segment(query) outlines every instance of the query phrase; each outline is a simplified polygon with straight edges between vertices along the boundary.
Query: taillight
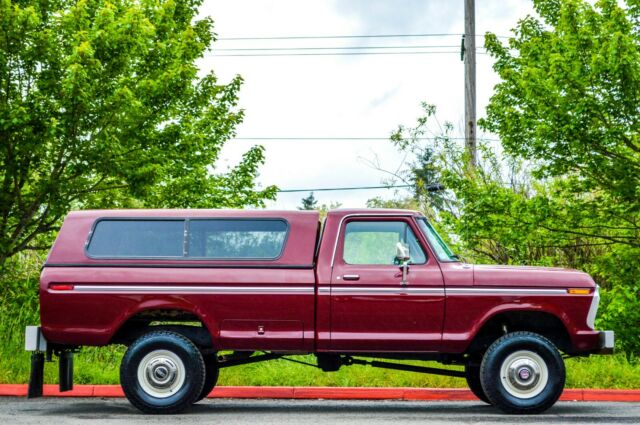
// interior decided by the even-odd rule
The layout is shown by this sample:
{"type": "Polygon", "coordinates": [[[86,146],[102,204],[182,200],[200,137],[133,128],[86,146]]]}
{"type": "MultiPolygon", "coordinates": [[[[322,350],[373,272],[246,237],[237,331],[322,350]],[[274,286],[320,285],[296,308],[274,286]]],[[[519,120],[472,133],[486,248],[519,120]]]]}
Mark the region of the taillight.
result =
{"type": "Polygon", "coordinates": [[[73,284],[63,283],[54,283],[49,285],[49,289],[51,290],[58,291],[70,291],[74,289],[74,285],[73,284]]]}

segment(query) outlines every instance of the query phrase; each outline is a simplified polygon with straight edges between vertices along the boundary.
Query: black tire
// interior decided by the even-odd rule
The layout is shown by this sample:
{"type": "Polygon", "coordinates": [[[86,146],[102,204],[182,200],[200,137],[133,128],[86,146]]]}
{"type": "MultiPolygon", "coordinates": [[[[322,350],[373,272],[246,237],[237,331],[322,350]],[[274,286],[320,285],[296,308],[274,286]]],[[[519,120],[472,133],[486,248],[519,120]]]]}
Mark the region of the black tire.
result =
{"type": "Polygon", "coordinates": [[[205,379],[205,365],[201,354],[197,347],[188,339],[178,333],[166,331],[154,331],[141,336],[130,345],[121,362],[120,375],[121,385],[127,398],[133,405],[144,413],[157,414],[172,414],[181,412],[195,402],[202,391],[205,379]]]}
{"type": "Polygon", "coordinates": [[[465,366],[465,377],[469,388],[476,397],[480,400],[488,404],[491,404],[482,387],[480,377],[480,360],[470,360],[465,366]]]}
{"type": "Polygon", "coordinates": [[[533,414],[542,412],[553,406],[560,396],[564,388],[566,374],[563,359],[555,346],[547,339],[540,335],[529,332],[515,332],[506,335],[495,341],[486,352],[483,358],[480,369],[480,379],[484,392],[492,404],[506,413],[519,414],[533,414]]]}
{"type": "Polygon", "coordinates": [[[203,387],[201,392],[199,396],[195,401],[197,402],[207,397],[214,388],[218,380],[219,374],[219,369],[217,360],[217,356],[214,352],[214,354],[209,354],[203,355],[204,362],[205,366],[205,378],[203,387]]]}

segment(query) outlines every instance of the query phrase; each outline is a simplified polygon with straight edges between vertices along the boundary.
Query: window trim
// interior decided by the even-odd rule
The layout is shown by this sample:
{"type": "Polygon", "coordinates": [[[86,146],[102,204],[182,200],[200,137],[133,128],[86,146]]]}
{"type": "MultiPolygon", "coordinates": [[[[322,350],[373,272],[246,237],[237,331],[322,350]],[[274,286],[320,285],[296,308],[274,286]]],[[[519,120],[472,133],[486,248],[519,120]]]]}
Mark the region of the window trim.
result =
{"type": "Polygon", "coordinates": [[[99,217],[93,223],[84,245],[84,253],[87,258],[98,260],[154,260],[177,261],[181,262],[186,261],[206,262],[207,261],[236,261],[240,262],[255,261],[273,262],[282,258],[286,249],[291,228],[290,223],[286,219],[279,217],[260,217],[256,218],[242,217],[159,217],[122,216],[124,217],[99,217]],[[285,236],[278,256],[274,257],[245,257],[241,258],[229,257],[188,257],[188,251],[190,236],[190,221],[211,221],[213,220],[236,221],[279,221],[285,223],[285,236]],[[96,228],[101,221],[181,221],[185,224],[182,239],[182,256],[128,256],[124,255],[114,256],[97,256],[89,253],[89,247],[95,232],[96,228]]]}
{"type": "MultiPolygon", "coordinates": [[[[364,216],[357,216],[345,216],[346,220],[340,223],[340,228],[337,242],[340,249],[340,261],[343,265],[355,267],[361,266],[372,267],[398,267],[397,265],[391,264],[358,264],[348,263],[344,258],[347,225],[353,222],[400,222],[405,224],[413,232],[416,242],[424,254],[425,261],[418,263],[410,263],[409,266],[419,266],[429,264],[429,251],[424,246],[413,225],[413,221],[407,218],[411,216],[383,216],[372,216],[368,215],[364,216]]],[[[335,257],[336,252],[334,252],[335,257]]]]}
{"type": "MultiPolygon", "coordinates": [[[[420,234],[433,253],[434,257],[441,263],[456,263],[456,262],[460,263],[462,261],[459,259],[450,258],[448,259],[441,259],[438,255],[435,248],[431,246],[431,242],[428,238],[426,234],[421,230],[419,223],[417,223],[418,220],[422,220],[426,222],[428,226],[432,227],[434,231],[436,230],[426,217],[416,217],[416,224],[420,232],[420,234]]],[[[442,240],[451,252],[451,249],[442,238],[439,234],[437,234],[438,238],[442,240]]]]}

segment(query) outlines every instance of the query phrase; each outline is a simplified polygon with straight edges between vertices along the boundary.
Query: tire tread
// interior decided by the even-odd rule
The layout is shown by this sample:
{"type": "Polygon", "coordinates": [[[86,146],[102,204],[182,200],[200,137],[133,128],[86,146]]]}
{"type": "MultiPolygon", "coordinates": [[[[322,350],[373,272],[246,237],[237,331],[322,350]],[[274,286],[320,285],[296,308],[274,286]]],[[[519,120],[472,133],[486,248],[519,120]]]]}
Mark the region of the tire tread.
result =
{"type": "MultiPolygon", "coordinates": [[[[562,358],[554,344],[547,338],[539,334],[527,331],[518,331],[504,335],[492,343],[485,353],[482,360],[480,368],[480,375],[482,386],[487,397],[492,404],[504,412],[511,414],[533,414],[540,413],[548,409],[556,403],[562,393],[566,379],[566,372],[562,358]],[[532,339],[541,345],[554,350],[553,355],[559,360],[558,365],[561,369],[557,384],[552,388],[550,396],[538,404],[530,406],[515,406],[501,396],[498,388],[494,385],[494,381],[488,380],[487,375],[491,372],[487,370],[489,361],[495,354],[496,351],[501,349],[505,343],[511,341],[525,338],[530,341],[532,339]]],[[[492,373],[498,373],[496,370],[492,373]]]]}
{"type": "Polygon", "coordinates": [[[184,336],[175,332],[163,330],[147,332],[134,341],[128,348],[121,362],[120,377],[121,385],[129,402],[135,407],[144,413],[155,414],[175,414],[183,411],[194,403],[201,393],[205,378],[205,365],[199,350],[193,342],[184,336]],[[183,399],[176,403],[166,406],[152,406],[142,400],[130,387],[130,380],[138,378],[129,376],[125,370],[131,360],[131,357],[137,354],[137,348],[151,339],[160,337],[169,338],[174,338],[187,345],[190,351],[190,361],[194,361],[198,362],[194,370],[200,372],[201,376],[199,380],[200,383],[198,391],[192,390],[191,396],[183,399]]]}

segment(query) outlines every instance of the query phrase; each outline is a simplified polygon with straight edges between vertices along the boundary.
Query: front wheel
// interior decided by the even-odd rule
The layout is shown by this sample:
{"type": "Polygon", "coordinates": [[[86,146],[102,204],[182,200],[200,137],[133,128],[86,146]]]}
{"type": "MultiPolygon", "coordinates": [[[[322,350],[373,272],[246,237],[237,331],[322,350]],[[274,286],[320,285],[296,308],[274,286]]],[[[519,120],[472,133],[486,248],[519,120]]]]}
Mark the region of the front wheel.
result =
{"type": "Polygon", "coordinates": [[[543,412],[556,403],[564,388],[566,374],[563,359],[554,345],[548,340],[540,335],[529,332],[515,332],[506,335],[494,342],[485,353],[480,368],[480,379],[484,392],[491,403],[506,413],[525,414],[531,414],[543,412]]]}
{"type": "Polygon", "coordinates": [[[137,408],[145,413],[158,414],[168,414],[177,413],[192,405],[201,394],[205,378],[205,367],[201,353],[191,341],[178,333],[165,331],[153,331],[142,336],[130,345],[121,362],[120,375],[121,384],[124,392],[129,401],[137,408]]]}

